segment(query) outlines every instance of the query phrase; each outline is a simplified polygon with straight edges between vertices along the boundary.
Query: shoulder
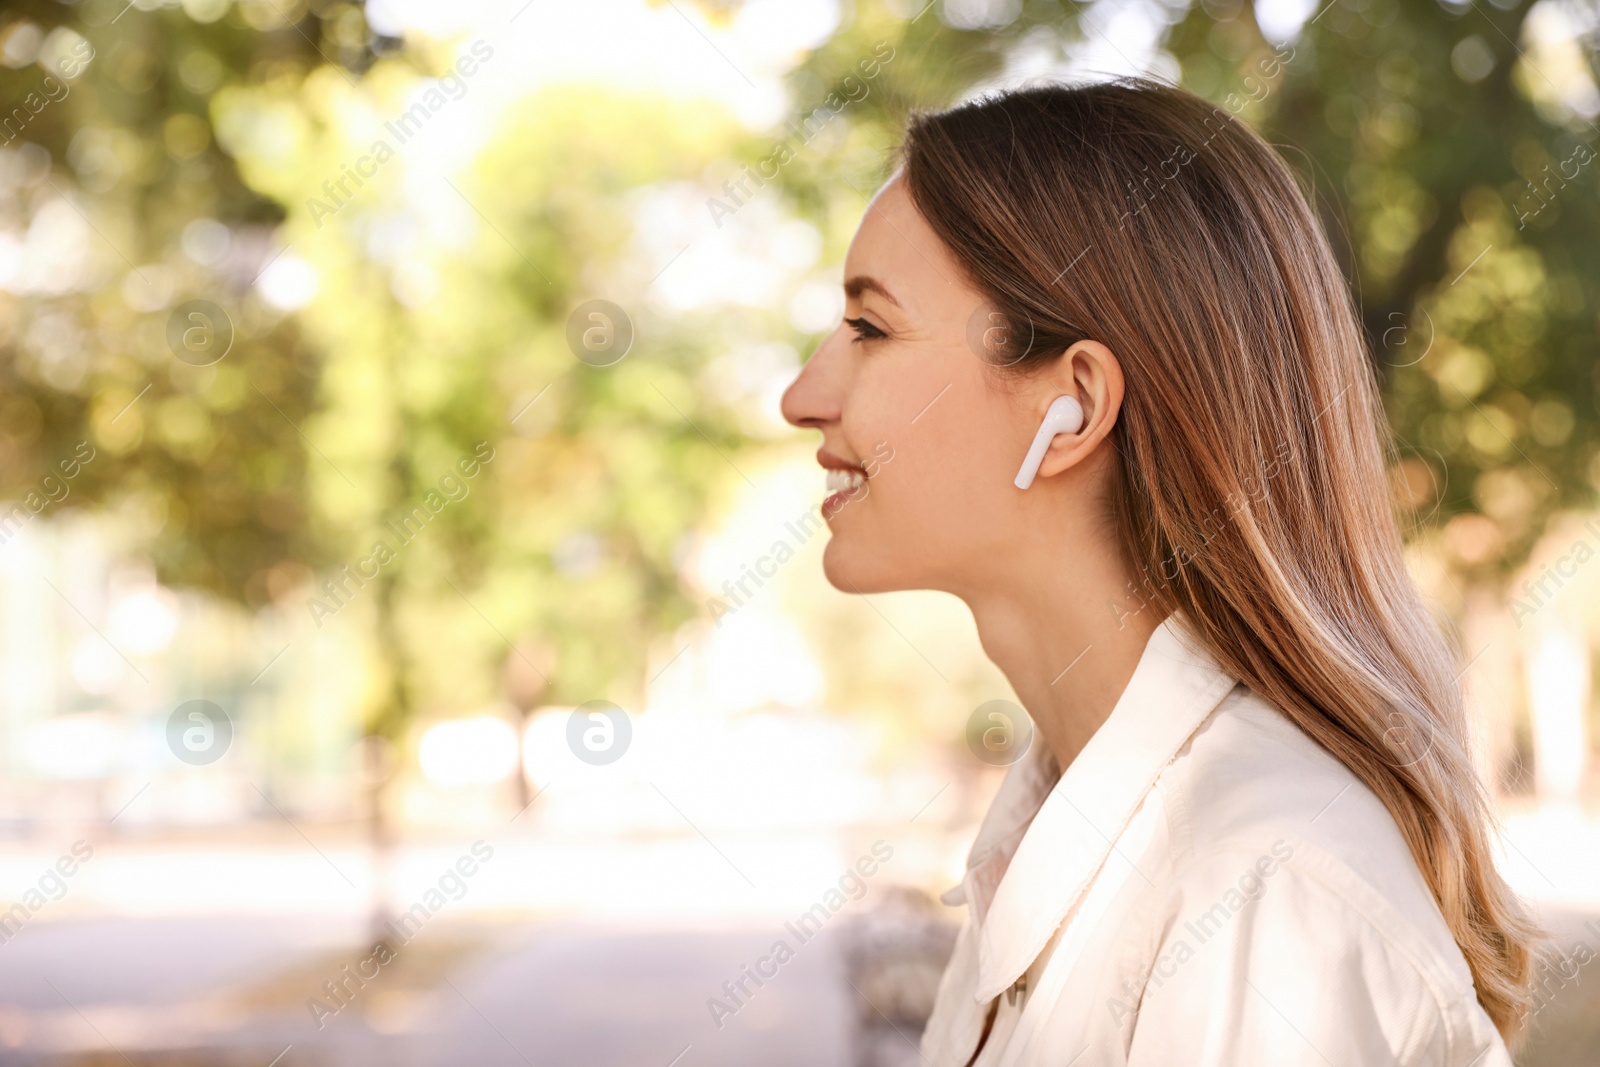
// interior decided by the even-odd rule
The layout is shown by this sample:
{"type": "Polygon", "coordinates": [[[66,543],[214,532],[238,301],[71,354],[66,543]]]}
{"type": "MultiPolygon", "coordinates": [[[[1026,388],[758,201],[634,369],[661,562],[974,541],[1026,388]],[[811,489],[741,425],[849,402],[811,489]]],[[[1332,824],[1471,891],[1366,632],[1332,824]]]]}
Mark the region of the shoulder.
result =
{"type": "Polygon", "coordinates": [[[1170,825],[1174,867],[1182,868],[1205,856],[1231,848],[1267,850],[1278,839],[1301,842],[1327,855],[1417,923],[1432,925],[1454,944],[1407,843],[1383,802],[1348,768],[1309,737],[1283,713],[1240,684],[1227,696],[1184,746],[1161,777],[1159,787],[1170,825]]]}
{"type": "Polygon", "coordinates": [[[1168,883],[1164,934],[1146,980],[1132,1037],[1130,1064],[1176,1062],[1185,1047],[1211,1050],[1202,1062],[1232,1067],[1331,1062],[1449,1065],[1502,1063],[1491,1054],[1503,1046],[1476,1002],[1469,975],[1452,968],[1408,920],[1317,845],[1283,836],[1261,853],[1234,845],[1195,858],[1168,883]]]}
{"type": "Polygon", "coordinates": [[[1261,895],[1262,916],[1307,925],[1304,932],[1282,930],[1283,935],[1314,940],[1305,950],[1332,954],[1328,966],[1346,966],[1349,952],[1364,952],[1371,964],[1411,973],[1435,1003],[1450,1002],[1472,989],[1471,973],[1401,832],[1381,800],[1347,768],[1274,707],[1241,684],[1216,709],[1163,774],[1159,788],[1169,827],[1169,869],[1179,896],[1191,898],[1227,889],[1220,882],[1270,885],[1261,895]]]}

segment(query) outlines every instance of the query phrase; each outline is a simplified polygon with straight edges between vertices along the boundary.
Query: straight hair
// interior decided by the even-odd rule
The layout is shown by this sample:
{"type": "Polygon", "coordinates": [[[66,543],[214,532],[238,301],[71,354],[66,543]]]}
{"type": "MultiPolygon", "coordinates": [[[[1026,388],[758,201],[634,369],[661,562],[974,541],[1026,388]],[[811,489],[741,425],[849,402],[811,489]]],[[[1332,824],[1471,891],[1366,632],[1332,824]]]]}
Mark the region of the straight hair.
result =
{"type": "Polygon", "coordinates": [[[1118,454],[1109,513],[1136,580],[1130,595],[1164,613],[1180,609],[1218,660],[1348,768],[1383,801],[1401,831],[1472,973],[1478,1000],[1507,1041],[1514,1044],[1528,1015],[1536,927],[1493,863],[1488,802],[1469,758],[1464,699],[1455,657],[1406,570],[1386,471],[1394,456],[1374,368],[1347,282],[1289,166],[1265,140],[1231,114],[1184,90],[1144,78],[1078,86],[1047,85],[1003,92],[911,120],[899,153],[910,196],[1006,327],[986,351],[1002,374],[1026,375],[1084,338],[1103,342],[1120,361],[1127,389],[1111,439],[1118,454]]]}

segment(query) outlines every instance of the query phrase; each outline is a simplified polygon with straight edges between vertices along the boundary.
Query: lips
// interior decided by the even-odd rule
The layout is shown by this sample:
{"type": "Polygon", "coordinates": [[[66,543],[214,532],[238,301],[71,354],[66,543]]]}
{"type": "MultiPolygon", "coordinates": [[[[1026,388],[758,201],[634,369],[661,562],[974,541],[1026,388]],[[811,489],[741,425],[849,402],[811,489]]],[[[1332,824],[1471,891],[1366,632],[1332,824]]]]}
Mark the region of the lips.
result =
{"type": "Polygon", "coordinates": [[[826,487],[830,500],[842,494],[847,497],[854,495],[864,487],[868,477],[865,469],[823,449],[817,452],[818,463],[826,469],[826,487]]]}

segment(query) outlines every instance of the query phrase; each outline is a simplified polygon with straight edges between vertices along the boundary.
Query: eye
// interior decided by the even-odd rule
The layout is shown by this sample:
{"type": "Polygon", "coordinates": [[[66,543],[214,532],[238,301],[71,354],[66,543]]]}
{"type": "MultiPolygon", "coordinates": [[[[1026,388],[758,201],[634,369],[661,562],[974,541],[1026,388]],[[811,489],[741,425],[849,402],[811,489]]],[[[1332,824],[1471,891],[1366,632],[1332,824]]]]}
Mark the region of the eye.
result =
{"type": "Polygon", "coordinates": [[[856,332],[857,336],[853,339],[853,343],[886,338],[887,334],[868,320],[861,318],[844,318],[844,323],[856,332]]]}

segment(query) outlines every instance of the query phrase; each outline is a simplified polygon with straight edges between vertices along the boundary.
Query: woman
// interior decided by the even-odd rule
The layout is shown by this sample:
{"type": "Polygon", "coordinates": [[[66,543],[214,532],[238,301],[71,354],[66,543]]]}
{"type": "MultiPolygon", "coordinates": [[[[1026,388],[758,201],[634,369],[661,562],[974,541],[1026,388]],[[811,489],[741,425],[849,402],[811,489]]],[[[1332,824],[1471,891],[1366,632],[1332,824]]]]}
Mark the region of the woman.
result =
{"type": "Polygon", "coordinates": [[[819,461],[829,472],[827,578],[845,592],[943,589],[971,607],[984,650],[1006,674],[1041,739],[1009,771],[949,901],[968,910],[922,1043],[926,1062],[945,1065],[1393,1064],[1510,1065],[1507,1046],[1526,1017],[1534,927],[1493,866],[1483,795],[1467,755],[1458,665],[1408,577],[1387,493],[1379,393],[1344,278],[1288,167],[1256,133],[1192,94],[1143,80],[1008,92],[912,122],[897,173],[875,197],[846,257],[846,316],[783,397],[787,420],[823,432],[819,461]],[[893,448],[894,463],[866,467],[881,441],[893,448]]]}

